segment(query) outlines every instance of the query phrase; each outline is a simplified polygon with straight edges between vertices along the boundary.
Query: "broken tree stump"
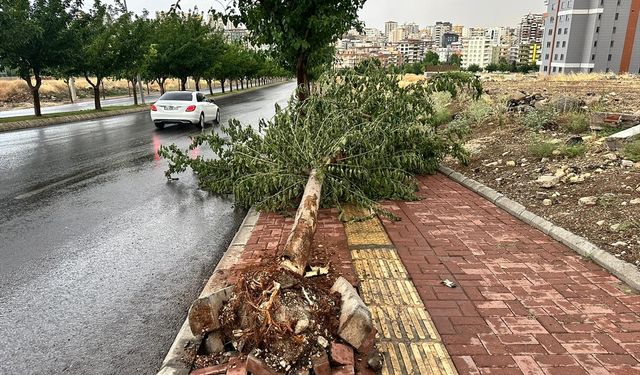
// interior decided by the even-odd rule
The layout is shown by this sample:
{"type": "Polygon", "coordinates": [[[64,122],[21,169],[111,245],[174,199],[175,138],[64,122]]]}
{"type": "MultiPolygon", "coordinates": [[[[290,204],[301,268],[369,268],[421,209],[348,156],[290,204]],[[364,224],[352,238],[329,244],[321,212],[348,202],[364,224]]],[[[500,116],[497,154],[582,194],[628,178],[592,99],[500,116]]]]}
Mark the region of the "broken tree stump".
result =
{"type": "Polygon", "coordinates": [[[300,275],[304,275],[311,253],[311,246],[316,229],[318,213],[320,206],[320,202],[322,186],[322,181],[318,174],[317,170],[313,169],[310,174],[301,202],[296,215],[294,225],[283,250],[283,255],[281,263],[282,267],[300,275]]]}

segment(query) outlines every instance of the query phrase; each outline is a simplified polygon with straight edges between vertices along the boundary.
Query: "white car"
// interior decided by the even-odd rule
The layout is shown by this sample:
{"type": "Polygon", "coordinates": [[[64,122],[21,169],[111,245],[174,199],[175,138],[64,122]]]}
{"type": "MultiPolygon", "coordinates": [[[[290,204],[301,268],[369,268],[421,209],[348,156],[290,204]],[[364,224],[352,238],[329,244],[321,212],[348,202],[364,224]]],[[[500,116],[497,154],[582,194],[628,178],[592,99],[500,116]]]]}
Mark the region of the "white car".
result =
{"type": "Polygon", "coordinates": [[[200,128],[204,128],[207,122],[211,122],[218,124],[220,120],[220,110],[213,100],[207,99],[203,94],[194,92],[178,91],[167,92],[158,99],[150,108],[151,117],[155,125],[159,129],[163,129],[166,123],[184,123],[193,124],[200,128]]]}

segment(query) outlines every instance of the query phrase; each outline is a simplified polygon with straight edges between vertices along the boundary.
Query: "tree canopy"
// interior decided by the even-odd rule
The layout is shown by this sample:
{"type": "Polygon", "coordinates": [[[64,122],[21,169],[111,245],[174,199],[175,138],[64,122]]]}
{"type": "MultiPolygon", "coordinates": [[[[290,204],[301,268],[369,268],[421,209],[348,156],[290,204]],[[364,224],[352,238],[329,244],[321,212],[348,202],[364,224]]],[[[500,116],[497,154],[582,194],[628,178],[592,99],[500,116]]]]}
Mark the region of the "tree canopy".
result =
{"type": "Polygon", "coordinates": [[[257,45],[266,45],[270,47],[274,57],[278,59],[281,65],[296,75],[299,86],[308,91],[310,72],[331,62],[333,44],[349,30],[354,27],[361,30],[362,25],[358,18],[358,12],[367,0],[305,0],[291,1],[271,0],[234,0],[225,17],[237,24],[244,24],[251,33],[253,43],[257,45]]]}

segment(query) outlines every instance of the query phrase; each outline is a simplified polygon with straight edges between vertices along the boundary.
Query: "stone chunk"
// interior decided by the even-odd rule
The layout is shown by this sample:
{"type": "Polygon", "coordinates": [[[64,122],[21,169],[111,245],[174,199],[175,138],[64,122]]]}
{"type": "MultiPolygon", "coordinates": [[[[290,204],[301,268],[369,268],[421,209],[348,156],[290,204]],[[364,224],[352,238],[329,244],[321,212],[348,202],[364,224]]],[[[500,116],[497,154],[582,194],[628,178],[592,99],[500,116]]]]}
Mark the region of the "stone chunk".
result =
{"type": "Polygon", "coordinates": [[[362,300],[353,286],[345,278],[341,277],[336,280],[330,291],[340,293],[342,303],[340,319],[339,336],[353,347],[358,348],[363,344],[373,329],[371,312],[362,300]]]}
{"type": "Polygon", "coordinates": [[[220,353],[224,351],[224,347],[223,336],[221,332],[218,331],[208,334],[204,342],[205,351],[209,354],[216,354],[220,353]]]}
{"type": "Polygon", "coordinates": [[[228,365],[227,375],[247,375],[246,360],[247,359],[242,359],[238,357],[234,357],[229,360],[228,365]]]}
{"type": "Polygon", "coordinates": [[[234,287],[227,287],[229,288],[222,289],[206,297],[200,298],[194,301],[189,309],[188,318],[191,331],[196,336],[208,333],[220,328],[219,314],[224,302],[228,301],[233,293],[234,287]]]}
{"type": "Polygon", "coordinates": [[[597,204],[598,198],[593,196],[589,196],[591,197],[583,197],[579,199],[579,205],[582,206],[593,206],[597,204]]]}
{"type": "Polygon", "coordinates": [[[346,345],[334,342],[333,341],[331,348],[331,360],[335,363],[339,365],[354,365],[354,353],[352,348],[346,345]]]}
{"type": "Polygon", "coordinates": [[[283,374],[274,370],[269,366],[262,360],[258,358],[253,354],[249,354],[247,361],[246,369],[254,375],[283,375],[283,374]]]}
{"type": "Polygon", "coordinates": [[[189,375],[219,375],[226,374],[227,372],[228,366],[227,362],[223,364],[217,365],[204,368],[192,371],[189,375]]]}
{"type": "Polygon", "coordinates": [[[355,375],[355,369],[353,365],[348,365],[350,366],[343,366],[337,367],[332,369],[332,375],[355,375]]]}
{"type": "Polygon", "coordinates": [[[328,357],[326,353],[322,353],[322,354],[312,359],[313,365],[314,375],[331,375],[331,369],[328,357]]]}
{"type": "Polygon", "coordinates": [[[537,181],[541,186],[543,188],[550,189],[558,185],[560,181],[560,178],[556,176],[540,176],[537,181]]]}

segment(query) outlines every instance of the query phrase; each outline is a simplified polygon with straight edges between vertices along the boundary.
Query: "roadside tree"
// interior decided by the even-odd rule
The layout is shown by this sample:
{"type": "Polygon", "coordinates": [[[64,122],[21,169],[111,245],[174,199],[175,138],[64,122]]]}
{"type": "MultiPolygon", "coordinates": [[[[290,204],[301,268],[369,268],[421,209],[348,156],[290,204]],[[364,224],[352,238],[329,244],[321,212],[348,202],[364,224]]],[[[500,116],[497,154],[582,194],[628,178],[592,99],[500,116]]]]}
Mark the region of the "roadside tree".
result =
{"type": "Polygon", "coordinates": [[[225,17],[237,24],[244,24],[251,32],[252,40],[255,45],[269,45],[274,57],[286,68],[296,75],[299,89],[298,98],[304,101],[309,91],[310,73],[313,73],[313,68],[330,63],[333,55],[328,50],[342,35],[352,28],[362,29],[362,25],[358,18],[358,12],[363,6],[366,0],[304,0],[285,2],[278,0],[234,0],[225,17]]]}
{"type": "Polygon", "coordinates": [[[40,89],[42,82],[42,76],[48,72],[65,67],[69,62],[72,50],[76,47],[73,33],[70,29],[70,25],[81,4],[80,0],[0,0],[0,65],[7,68],[16,70],[21,78],[26,82],[32,94],[34,106],[34,114],[41,117],[40,89]]]}

